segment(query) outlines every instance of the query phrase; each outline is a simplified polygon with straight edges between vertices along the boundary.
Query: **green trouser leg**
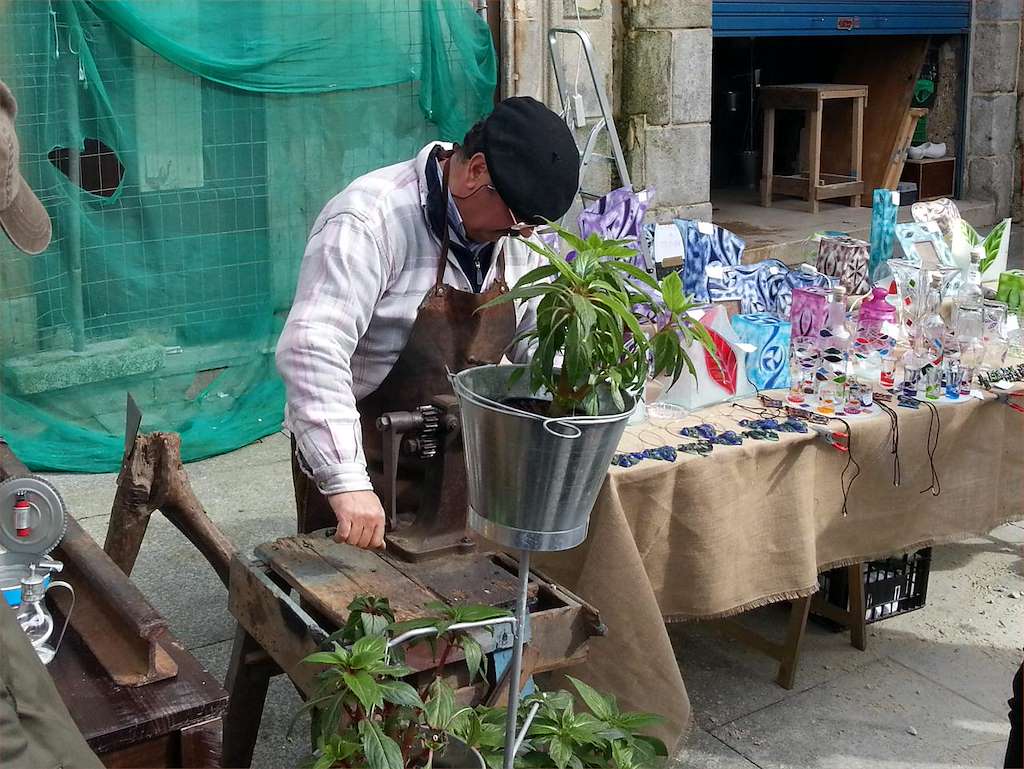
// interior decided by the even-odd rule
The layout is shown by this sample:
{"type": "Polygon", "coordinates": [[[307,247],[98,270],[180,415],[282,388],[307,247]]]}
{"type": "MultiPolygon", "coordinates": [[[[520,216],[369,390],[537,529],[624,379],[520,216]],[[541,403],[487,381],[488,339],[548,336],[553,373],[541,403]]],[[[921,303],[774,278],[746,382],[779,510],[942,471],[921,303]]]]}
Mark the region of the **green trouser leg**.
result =
{"type": "Polygon", "coordinates": [[[4,769],[100,769],[103,765],[91,750],[75,725],[56,688],[50,675],[35,653],[28,638],[18,625],[15,613],[4,601],[0,599],[0,766],[4,769]]]}

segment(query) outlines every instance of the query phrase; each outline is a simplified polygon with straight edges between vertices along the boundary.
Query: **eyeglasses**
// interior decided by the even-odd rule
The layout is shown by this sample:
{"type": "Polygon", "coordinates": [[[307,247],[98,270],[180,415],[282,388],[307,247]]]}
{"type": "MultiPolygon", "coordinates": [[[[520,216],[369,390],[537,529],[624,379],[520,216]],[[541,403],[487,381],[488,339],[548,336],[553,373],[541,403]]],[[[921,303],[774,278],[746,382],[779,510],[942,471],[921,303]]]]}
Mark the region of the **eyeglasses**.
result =
{"type": "MultiPolygon", "coordinates": [[[[512,223],[506,230],[506,234],[511,237],[522,236],[523,231],[529,231],[534,234],[549,234],[554,232],[554,229],[548,226],[537,225],[519,221],[515,215],[509,207],[505,205],[506,210],[512,223]]],[[[500,194],[494,186],[486,183],[484,187],[490,190],[501,199],[500,194]]]]}

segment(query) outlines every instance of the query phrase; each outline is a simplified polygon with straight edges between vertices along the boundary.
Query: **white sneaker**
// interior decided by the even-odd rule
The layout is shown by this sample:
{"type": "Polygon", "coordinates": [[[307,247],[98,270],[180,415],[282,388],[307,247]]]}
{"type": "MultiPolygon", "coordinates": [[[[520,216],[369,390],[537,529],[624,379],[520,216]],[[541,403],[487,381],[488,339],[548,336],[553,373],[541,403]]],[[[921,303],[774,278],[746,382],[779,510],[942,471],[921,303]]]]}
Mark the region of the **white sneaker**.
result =
{"type": "Polygon", "coordinates": [[[923,149],[924,157],[937,159],[946,156],[946,143],[931,143],[929,142],[922,145],[923,149]]]}
{"type": "Polygon", "coordinates": [[[915,160],[919,160],[925,157],[925,151],[928,146],[928,142],[917,147],[911,146],[908,150],[908,158],[915,160]]]}

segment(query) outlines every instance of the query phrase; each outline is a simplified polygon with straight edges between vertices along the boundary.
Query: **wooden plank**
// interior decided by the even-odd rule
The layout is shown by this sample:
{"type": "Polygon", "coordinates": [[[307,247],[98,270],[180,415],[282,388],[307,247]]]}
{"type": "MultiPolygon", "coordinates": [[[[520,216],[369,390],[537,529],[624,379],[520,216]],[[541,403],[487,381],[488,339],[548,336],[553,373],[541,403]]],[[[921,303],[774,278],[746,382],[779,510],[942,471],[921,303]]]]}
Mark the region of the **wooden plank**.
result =
{"type": "Polygon", "coordinates": [[[775,176],[773,180],[773,186],[776,193],[785,195],[801,197],[806,199],[808,192],[809,176],[801,174],[797,175],[775,176]]]}
{"type": "Polygon", "coordinates": [[[883,177],[883,187],[887,189],[896,189],[911,145],[912,139],[918,120],[927,114],[927,110],[920,108],[911,108],[901,123],[900,132],[897,137],[897,142],[883,177]]]}
{"type": "Polygon", "coordinates": [[[243,559],[236,555],[232,560],[230,574],[229,609],[240,625],[291,679],[307,697],[316,690],[318,666],[303,664],[302,659],[318,650],[326,635],[311,619],[299,612],[290,598],[261,573],[262,564],[243,559]]]}
{"type": "Polygon", "coordinates": [[[818,175],[822,181],[824,186],[835,184],[843,184],[849,182],[855,182],[859,180],[854,177],[849,175],[822,173],[818,175]]]}
{"type": "Polygon", "coordinates": [[[97,754],[103,765],[109,769],[157,769],[179,765],[177,758],[178,754],[178,740],[177,735],[168,734],[157,738],[140,742],[115,751],[97,754]]]}
{"type": "Polygon", "coordinates": [[[794,110],[813,110],[818,102],[818,95],[816,91],[798,90],[783,86],[766,86],[761,88],[758,98],[763,108],[794,110]]]}
{"type": "Polygon", "coordinates": [[[761,203],[763,207],[771,207],[774,187],[773,171],[774,167],[775,131],[775,109],[765,107],[763,115],[763,141],[762,164],[761,195],[761,203]]]}
{"type": "MultiPolygon", "coordinates": [[[[471,553],[417,562],[406,562],[385,553],[383,557],[387,562],[418,585],[450,605],[462,603],[480,604],[509,609],[515,608],[518,590],[518,577],[506,567],[496,562],[493,555],[485,553],[471,553]]],[[[528,589],[531,598],[536,597],[538,589],[536,581],[531,580],[528,589]]]]}
{"type": "Polygon", "coordinates": [[[863,193],[863,182],[859,181],[849,182],[821,185],[818,186],[815,193],[818,200],[846,197],[852,197],[863,193]]]}
{"type": "Polygon", "coordinates": [[[183,728],[180,733],[180,766],[198,769],[210,769],[221,766],[222,728],[222,718],[215,718],[183,728]]]}
{"type": "MultiPolygon", "coordinates": [[[[73,628],[68,632],[58,653],[48,669],[73,720],[92,750],[105,759],[108,754],[114,754],[170,735],[172,746],[169,750],[176,755],[178,745],[177,732],[185,726],[221,716],[227,708],[227,694],[210,674],[171,637],[166,648],[178,667],[178,676],[139,687],[122,687],[113,682],[73,628]]],[[[146,754],[159,755],[161,743],[154,743],[139,753],[125,753],[110,760],[116,766],[166,766],[166,763],[148,763],[142,759],[146,754]]]]}
{"type": "MultiPolygon", "coordinates": [[[[924,61],[928,43],[928,38],[887,36],[883,38],[862,37],[856,40],[837,40],[834,59],[837,63],[836,79],[847,82],[861,83],[869,87],[869,99],[864,111],[862,168],[866,194],[862,202],[864,206],[871,206],[871,191],[880,187],[892,154],[897,145],[897,137],[901,126],[898,117],[904,115],[911,108],[913,89],[924,61]]],[[[848,170],[842,167],[848,157],[850,122],[842,121],[846,129],[845,135],[834,135],[835,143],[825,142],[822,157],[838,159],[839,167],[834,162],[823,170],[842,172],[848,170]]]]}
{"type": "Polygon", "coordinates": [[[422,588],[377,554],[339,543],[320,534],[283,538],[256,548],[257,556],[266,561],[272,570],[285,580],[325,619],[338,626],[344,624],[348,615],[348,606],[357,596],[370,595],[388,598],[398,622],[431,615],[425,604],[439,600],[439,596],[422,588]]]}

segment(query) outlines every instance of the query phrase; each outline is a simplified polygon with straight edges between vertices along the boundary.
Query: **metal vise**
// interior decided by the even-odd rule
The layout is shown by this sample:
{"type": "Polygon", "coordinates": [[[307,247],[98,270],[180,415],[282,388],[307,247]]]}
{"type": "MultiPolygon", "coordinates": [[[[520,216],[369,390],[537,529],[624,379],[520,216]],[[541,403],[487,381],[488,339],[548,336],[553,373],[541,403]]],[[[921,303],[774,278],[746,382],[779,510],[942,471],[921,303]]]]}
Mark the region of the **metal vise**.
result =
{"type": "Polygon", "coordinates": [[[420,561],[454,552],[469,552],[476,544],[466,534],[468,504],[466,475],[458,400],[452,395],[441,395],[412,411],[388,412],[378,418],[376,425],[382,434],[383,476],[379,493],[388,518],[388,547],[405,560],[420,561]]]}

